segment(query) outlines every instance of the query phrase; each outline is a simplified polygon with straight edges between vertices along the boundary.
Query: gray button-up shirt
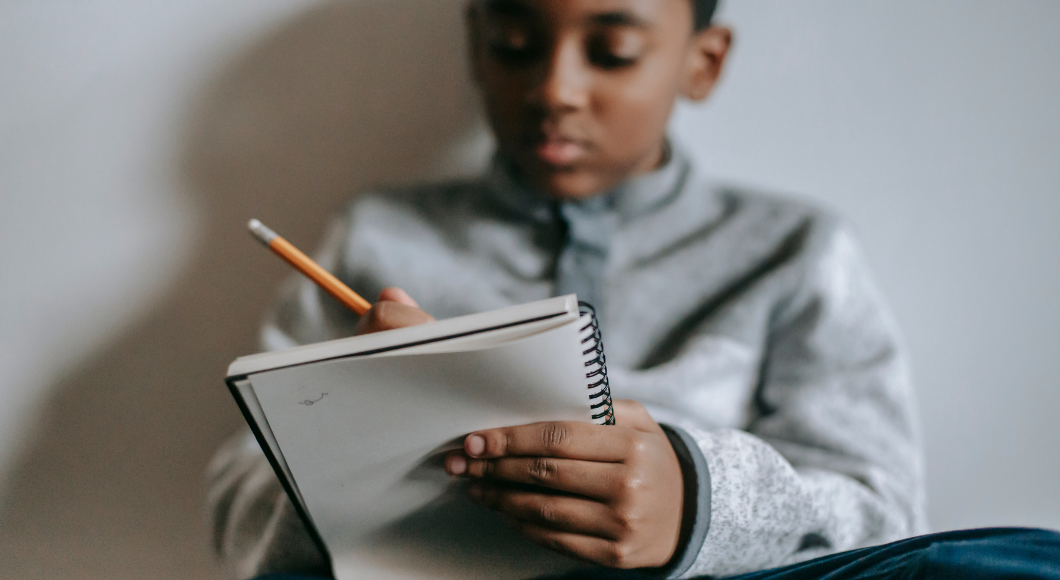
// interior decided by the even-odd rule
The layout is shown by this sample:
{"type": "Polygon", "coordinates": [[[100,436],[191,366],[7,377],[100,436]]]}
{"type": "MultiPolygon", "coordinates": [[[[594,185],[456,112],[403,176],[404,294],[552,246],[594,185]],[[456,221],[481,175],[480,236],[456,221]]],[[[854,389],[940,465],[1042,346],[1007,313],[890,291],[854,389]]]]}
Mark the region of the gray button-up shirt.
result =
{"type": "MultiPolygon", "coordinates": [[[[893,324],[850,235],[833,217],[803,203],[712,185],[700,177],[689,157],[676,147],[663,167],[585,202],[555,202],[523,186],[503,160],[496,160],[484,178],[359,195],[333,226],[318,257],[324,265],[360,293],[371,298],[387,286],[401,286],[437,319],[478,312],[574,291],[598,307],[614,396],[639,400],[668,431],[684,466],[687,493],[685,541],[666,573],[673,576],[726,575],[783,565],[837,551],[890,541],[925,530],[923,481],[913,396],[893,324]]],[[[318,571],[323,564],[256,445],[232,443],[219,453],[210,472],[216,547],[240,576],[287,570],[318,571]]],[[[262,334],[266,349],[351,335],[356,317],[307,281],[292,280],[262,334]]]]}

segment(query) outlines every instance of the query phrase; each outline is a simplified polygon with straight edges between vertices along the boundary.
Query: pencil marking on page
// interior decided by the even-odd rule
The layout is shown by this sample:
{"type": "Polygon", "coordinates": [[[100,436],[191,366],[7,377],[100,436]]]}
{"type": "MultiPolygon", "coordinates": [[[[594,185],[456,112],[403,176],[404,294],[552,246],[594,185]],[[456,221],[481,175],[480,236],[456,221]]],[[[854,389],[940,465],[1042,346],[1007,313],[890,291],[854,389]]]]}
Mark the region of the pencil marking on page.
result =
{"type": "Polygon", "coordinates": [[[307,399],[302,401],[297,404],[299,404],[307,406],[311,406],[316,403],[323,399],[328,393],[322,391],[321,396],[314,400],[307,399]]]}

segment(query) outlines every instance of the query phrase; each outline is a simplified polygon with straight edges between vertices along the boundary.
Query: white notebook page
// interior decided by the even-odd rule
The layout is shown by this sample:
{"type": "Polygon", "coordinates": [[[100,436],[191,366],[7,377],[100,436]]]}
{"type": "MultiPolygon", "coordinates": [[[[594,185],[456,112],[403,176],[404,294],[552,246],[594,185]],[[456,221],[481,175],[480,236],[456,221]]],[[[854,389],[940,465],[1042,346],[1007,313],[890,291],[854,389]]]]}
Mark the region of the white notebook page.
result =
{"type": "Polygon", "coordinates": [[[514,534],[489,511],[467,503],[441,467],[441,453],[459,446],[462,436],[473,430],[545,420],[591,420],[578,320],[573,319],[559,327],[490,348],[457,352],[338,359],[253,374],[249,378],[277,445],[293,475],[309,513],[332,553],[337,578],[523,578],[570,569],[578,564],[555,553],[538,548],[514,534]]]}

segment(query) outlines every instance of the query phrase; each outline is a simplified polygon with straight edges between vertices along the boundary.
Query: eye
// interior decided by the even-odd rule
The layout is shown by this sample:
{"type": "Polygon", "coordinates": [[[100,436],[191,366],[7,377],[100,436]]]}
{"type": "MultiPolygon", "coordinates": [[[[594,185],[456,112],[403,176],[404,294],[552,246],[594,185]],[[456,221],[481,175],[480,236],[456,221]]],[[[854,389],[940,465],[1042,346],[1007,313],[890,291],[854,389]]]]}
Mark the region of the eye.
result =
{"type": "Polygon", "coordinates": [[[611,70],[632,66],[643,56],[643,43],[632,34],[613,33],[596,35],[589,39],[587,49],[589,61],[600,68],[611,70]]]}
{"type": "Polygon", "coordinates": [[[537,55],[538,50],[527,31],[516,27],[508,26],[493,26],[488,32],[487,43],[490,51],[497,59],[513,63],[519,63],[531,60],[537,55]]]}
{"type": "Polygon", "coordinates": [[[590,51],[590,62],[601,68],[610,70],[623,68],[631,66],[637,62],[637,58],[632,58],[619,56],[606,51],[590,51]]]}

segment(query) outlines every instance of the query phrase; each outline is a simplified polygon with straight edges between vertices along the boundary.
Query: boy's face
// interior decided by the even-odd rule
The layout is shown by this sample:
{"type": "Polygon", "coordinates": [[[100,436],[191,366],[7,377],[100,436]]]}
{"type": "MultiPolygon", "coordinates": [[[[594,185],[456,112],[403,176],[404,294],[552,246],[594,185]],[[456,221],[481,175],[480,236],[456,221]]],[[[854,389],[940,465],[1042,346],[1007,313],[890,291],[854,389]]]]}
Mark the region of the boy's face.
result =
{"type": "Polygon", "coordinates": [[[472,65],[499,148],[514,163],[524,179],[555,198],[581,199],[606,191],[631,176],[653,170],[662,161],[666,124],[678,95],[694,99],[706,98],[717,79],[732,36],[727,29],[716,27],[694,32],[691,0],[472,0],[468,12],[472,65]]]}

